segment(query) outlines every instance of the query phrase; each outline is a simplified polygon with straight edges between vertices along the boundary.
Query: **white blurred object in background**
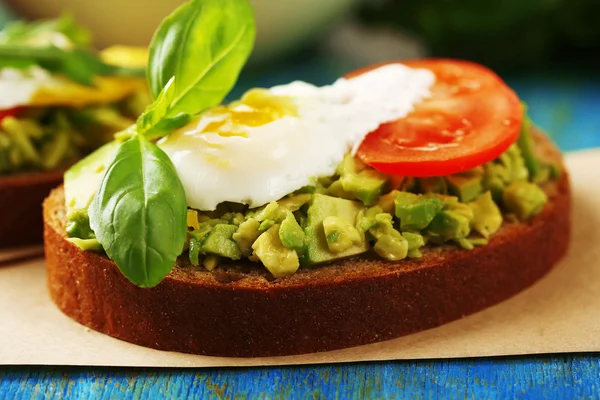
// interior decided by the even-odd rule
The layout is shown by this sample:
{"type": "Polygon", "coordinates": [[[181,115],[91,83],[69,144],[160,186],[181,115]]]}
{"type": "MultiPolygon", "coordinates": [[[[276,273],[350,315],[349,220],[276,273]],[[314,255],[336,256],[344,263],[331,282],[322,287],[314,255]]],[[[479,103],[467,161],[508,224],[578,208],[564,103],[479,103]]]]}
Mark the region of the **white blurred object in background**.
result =
{"type": "MultiPolygon", "coordinates": [[[[53,18],[64,12],[71,12],[78,22],[89,28],[93,34],[97,46],[104,47],[114,44],[135,45],[147,45],[154,31],[162,19],[185,0],[13,0],[5,0],[13,9],[26,18],[53,18]]],[[[249,0],[255,11],[257,27],[257,39],[252,61],[262,61],[285,53],[314,40],[319,40],[322,35],[336,23],[348,15],[360,0],[249,0]]]]}

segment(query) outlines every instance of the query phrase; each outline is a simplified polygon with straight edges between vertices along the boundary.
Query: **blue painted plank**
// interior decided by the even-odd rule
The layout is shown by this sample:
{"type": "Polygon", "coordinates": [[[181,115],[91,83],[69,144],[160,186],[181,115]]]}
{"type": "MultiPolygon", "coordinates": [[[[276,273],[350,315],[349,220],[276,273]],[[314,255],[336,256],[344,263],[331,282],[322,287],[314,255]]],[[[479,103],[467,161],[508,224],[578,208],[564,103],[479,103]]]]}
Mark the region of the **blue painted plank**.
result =
{"type": "Polygon", "coordinates": [[[522,358],[471,359],[448,361],[411,361],[272,368],[192,370],[57,368],[0,368],[0,398],[13,399],[41,399],[53,397],[92,398],[218,398],[222,399],[251,398],[275,399],[280,398],[334,398],[353,399],[376,398],[552,398],[556,399],[579,398],[597,398],[600,372],[600,357],[593,355],[571,355],[522,358]]]}

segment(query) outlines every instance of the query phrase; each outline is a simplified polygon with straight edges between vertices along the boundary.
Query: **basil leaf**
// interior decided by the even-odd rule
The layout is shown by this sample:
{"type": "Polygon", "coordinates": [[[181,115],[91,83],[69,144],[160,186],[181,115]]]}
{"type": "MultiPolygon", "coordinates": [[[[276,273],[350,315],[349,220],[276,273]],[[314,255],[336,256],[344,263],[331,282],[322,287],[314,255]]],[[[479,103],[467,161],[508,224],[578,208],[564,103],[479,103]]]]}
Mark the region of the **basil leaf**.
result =
{"type": "Polygon", "coordinates": [[[186,218],[187,208],[185,191],[169,158],[159,147],[149,141],[141,135],[135,135],[133,138],[121,144],[112,162],[103,175],[99,188],[89,208],[90,226],[109,257],[115,262],[125,277],[138,286],[147,288],[157,285],[171,270],[182,251],[187,235],[187,225],[186,218]]]}
{"type": "Polygon", "coordinates": [[[150,46],[147,73],[153,97],[157,98],[171,78],[175,77],[173,97],[167,118],[181,113],[195,115],[208,108],[219,104],[231,90],[251,52],[255,36],[255,28],[252,10],[247,0],[192,0],[177,9],[163,21],[155,33],[150,46]]]}
{"type": "Polygon", "coordinates": [[[76,82],[85,85],[92,85],[94,77],[100,75],[143,76],[146,71],[142,68],[129,68],[110,65],[103,62],[96,54],[84,49],[77,49],[67,50],[58,48],[53,46],[43,47],[29,47],[10,44],[0,44],[0,58],[2,64],[6,64],[15,67],[21,67],[25,68],[32,65],[37,65],[53,73],[65,75],[76,82]]]}
{"type": "Polygon", "coordinates": [[[174,93],[174,77],[172,77],[160,93],[153,103],[148,106],[144,112],[138,119],[136,123],[136,129],[137,133],[146,135],[146,137],[152,140],[166,135],[171,131],[180,127],[188,123],[192,119],[190,114],[181,113],[170,118],[166,117],[170,109],[174,93]]]}

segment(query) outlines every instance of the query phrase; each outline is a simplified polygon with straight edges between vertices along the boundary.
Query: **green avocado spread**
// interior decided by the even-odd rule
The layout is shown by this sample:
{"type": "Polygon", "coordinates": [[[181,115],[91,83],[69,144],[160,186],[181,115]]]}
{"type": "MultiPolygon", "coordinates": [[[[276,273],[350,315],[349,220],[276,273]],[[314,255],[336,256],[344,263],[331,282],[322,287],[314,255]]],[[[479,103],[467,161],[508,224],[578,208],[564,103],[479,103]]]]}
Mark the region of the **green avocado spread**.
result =
{"type": "MultiPolygon", "coordinates": [[[[212,270],[222,262],[245,259],[261,264],[276,278],[292,275],[300,268],[312,268],[318,265],[369,252],[390,261],[421,257],[423,247],[450,244],[467,250],[486,245],[505,221],[526,221],[540,213],[548,199],[541,185],[560,176],[560,167],[545,162],[536,156],[527,120],[517,142],[495,160],[465,172],[441,177],[418,178],[389,176],[376,171],[348,154],[338,167],[334,176],[317,180],[314,186],[306,187],[279,200],[254,209],[240,204],[222,203],[216,211],[205,212],[187,208],[188,239],[181,256],[197,267],[212,270]]],[[[72,242],[84,250],[103,251],[89,225],[87,209],[96,191],[100,177],[115,151],[115,143],[110,143],[76,165],[65,175],[65,191],[68,220],[67,231],[72,242]]]]}

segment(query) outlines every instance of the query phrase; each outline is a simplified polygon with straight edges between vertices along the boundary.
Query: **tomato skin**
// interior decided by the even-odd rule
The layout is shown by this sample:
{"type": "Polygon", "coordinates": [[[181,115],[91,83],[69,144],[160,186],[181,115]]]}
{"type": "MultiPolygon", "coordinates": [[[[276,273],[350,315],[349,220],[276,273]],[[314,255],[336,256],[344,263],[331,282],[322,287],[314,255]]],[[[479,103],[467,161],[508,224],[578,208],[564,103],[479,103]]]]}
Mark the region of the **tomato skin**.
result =
{"type": "MultiPolygon", "coordinates": [[[[465,61],[446,59],[424,59],[400,62],[410,67],[428,69],[436,75],[436,81],[431,89],[431,96],[418,103],[406,117],[381,126],[365,138],[356,154],[363,162],[384,173],[416,177],[442,176],[467,170],[493,160],[507,150],[518,138],[522,126],[523,112],[519,97],[495,73],[483,66],[465,61]]],[[[347,77],[354,77],[384,64],[380,64],[351,72],[347,77]]]]}
{"type": "Polygon", "coordinates": [[[1,122],[4,118],[13,116],[13,117],[17,115],[22,111],[24,107],[17,107],[13,108],[4,110],[0,110],[0,120],[1,122]]]}

